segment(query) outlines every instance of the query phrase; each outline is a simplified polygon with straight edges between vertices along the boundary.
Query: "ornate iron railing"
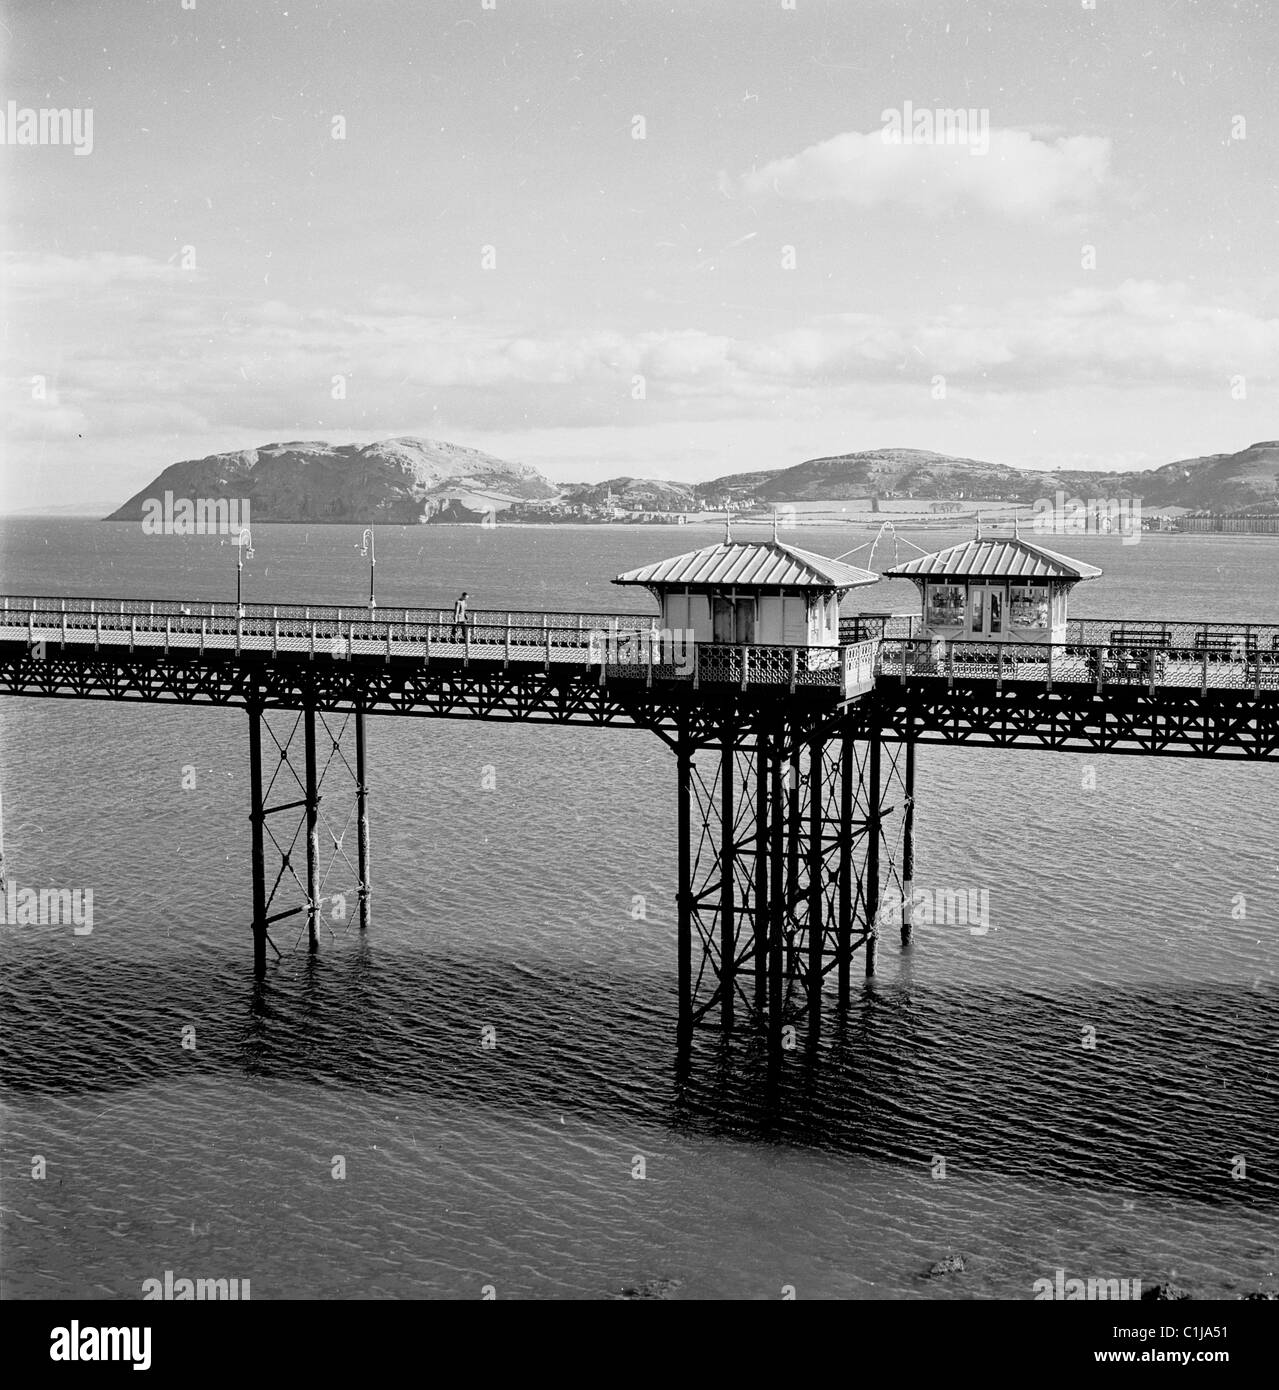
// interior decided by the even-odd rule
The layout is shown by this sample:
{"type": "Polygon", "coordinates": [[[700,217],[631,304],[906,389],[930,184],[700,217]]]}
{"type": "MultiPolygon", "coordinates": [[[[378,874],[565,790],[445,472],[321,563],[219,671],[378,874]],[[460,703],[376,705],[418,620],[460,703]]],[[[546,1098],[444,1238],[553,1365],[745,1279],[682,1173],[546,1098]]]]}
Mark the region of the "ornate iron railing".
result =
{"type": "MultiPolygon", "coordinates": [[[[27,614],[32,612],[153,617],[236,618],[238,606],[233,602],[98,598],[50,598],[42,596],[0,596],[3,613],[27,614]]],[[[276,604],[244,603],[241,607],[245,619],[344,621],[371,618],[381,622],[443,624],[452,622],[452,608],[369,607],[363,604],[337,605],[280,603],[276,604]]],[[[504,626],[510,622],[540,631],[547,627],[558,630],[586,632],[597,626],[617,631],[646,631],[657,627],[659,619],[654,615],[612,612],[487,610],[469,609],[468,623],[487,626],[504,626]]]]}
{"type": "Polygon", "coordinates": [[[366,656],[560,664],[599,668],[603,676],[775,688],[826,687],[849,695],[869,688],[876,675],[911,680],[1011,680],[1096,686],[1219,688],[1265,691],[1279,689],[1279,624],[1101,619],[1072,619],[1064,644],[960,641],[892,635],[895,627],[914,627],[911,615],[861,615],[851,630],[864,635],[835,647],[693,644],[690,634],[661,630],[654,615],[479,610],[457,625],[448,610],[281,604],[217,604],[164,600],[69,599],[0,595],[0,637],[38,643],[262,651],[324,658],[366,656]]]}
{"type": "MultiPolygon", "coordinates": [[[[1228,652],[1233,644],[1242,655],[1249,651],[1279,651],[1279,623],[1121,618],[1071,618],[1066,625],[1065,644],[1080,647],[1161,647],[1168,651],[1228,652]]],[[[920,636],[920,615],[906,613],[874,613],[843,616],[840,621],[841,643],[869,639],[912,639],[920,636]]]]}
{"type": "Polygon", "coordinates": [[[327,659],[369,655],[412,659],[568,665],[600,669],[602,678],[633,677],[651,683],[669,680],[786,688],[823,687],[849,695],[873,685],[876,643],[870,641],[831,647],[696,644],[689,633],[660,629],[655,615],[473,611],[463,623],[454,623],[449,611],[276,604],[217,605],[167,600],[58,599],[0,596],[0,638],[38,644],[108,647],[252,651],[327,659]]]}
{"type": "Polygon", "coordinates": [[[1175,633],[1177,645],[1143,644],[1134,638],[1122,642],[1049,644],[947,641],[940,639],[885,639],[879,643],[878,672],[885,677],[948,682],[979,680],[1035,682],[1049,685],[1090,685],[1100,691],[1108,687],[1220,689],[1263,691],[1279,690],[1279,644],[1261,640],[1279,629],[1250,624],[1254,642],[1243,641],[1244,626],[1228,624],[1177,624],[1196,631],[1175,633]]]}

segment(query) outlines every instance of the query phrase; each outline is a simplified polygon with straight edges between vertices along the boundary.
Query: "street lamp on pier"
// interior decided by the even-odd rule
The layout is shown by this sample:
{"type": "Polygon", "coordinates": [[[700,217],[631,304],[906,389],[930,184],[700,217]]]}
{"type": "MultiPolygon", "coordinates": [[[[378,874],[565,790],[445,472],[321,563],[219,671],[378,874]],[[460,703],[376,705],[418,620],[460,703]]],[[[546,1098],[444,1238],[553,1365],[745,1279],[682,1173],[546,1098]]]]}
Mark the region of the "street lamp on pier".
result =
{"type": "Polygon", "coordinates": [[[369,607],[373,611],[376,607],[374,592],[374,575],[376,560],[373,527],[369,526],[363,531],[362,544],[360,552],[362,557],[367,556],[370,560],[370,572],[369,607]]]}
{"type": "Polygon", "coordinates": [[[251,559],[254,555],[250,528],[244,527],[239,532],[236,542],[237,564],[237,616],[242,619],[245,611],[241,597],[243,560],[247,557],[251,559]]]}

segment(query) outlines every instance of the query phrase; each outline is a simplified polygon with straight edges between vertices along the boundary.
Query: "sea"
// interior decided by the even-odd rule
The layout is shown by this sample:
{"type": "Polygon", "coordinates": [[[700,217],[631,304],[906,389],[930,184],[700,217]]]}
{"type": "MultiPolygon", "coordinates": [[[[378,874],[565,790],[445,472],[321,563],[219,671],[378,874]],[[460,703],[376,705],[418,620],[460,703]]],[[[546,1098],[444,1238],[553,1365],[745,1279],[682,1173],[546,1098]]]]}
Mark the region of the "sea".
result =
{"type": "MultiPolygon", "coordinates": [[[[846,1016],[829,1001],[820,1046],[786,1053],[776,1086],[751,1035],[698,1035],[687,1076],[678,1067],[675,1028],[675,759],[645,731],[371,716],[368,720],[373,921],[327,917],[314,956],[296,919],[279,923],[265,983],[252,978],[248,722],[242,709],[0,697],[0,766],[7,873],[16,883],[93,889],[93,928],[0,926],[0,1296],[139,1299],[149,1278],[250,1279],[253,1298],[1031,1299],[1040,1278],[1141,1278],[1219,1300],[1275,1286],[1279,1248],[1279,765],[1183,758],[920,746],[917,770],[916,887],[987,892],[989,929],[924,922],[907,949],[887,934],[873,981],[857,972],[846,1016]],[[929,1277],[932,1265],[962,1255],[964,1272],[929,1277]]],[[[609,583],[623,569],[710,543],[721,527],[378,527],[377,601],[445,607],[465,588],[473,609],[647,611],[648,596],[609,583]]],[[[1097,535],[1048,542],[1105,571],[1071,596],[1075,616],[1279,621],[1279,543],[1270,537],[1148,535],[1135,544],[1097,535]]],[[[233,599],[237,551],[225,537],[146,536],[138,524],[13,518],[0,524],[3,593],[96,597],[233,599]]],[[[364,604],[369,575],[358,526],[257,524],[241,577],[246,601],[364,604]]],[[[784,539],[866,565],[873,532],[815,524],[784,539]]],[[[876,569],[971,532],[884,533],[872,558],[876,569]]],[[[918,610],[914,588],[898,580],[853,593],[844,610],[918,610]]],[[[354,859],[354,821],[335,816],[331,836],[354,859]]]]}

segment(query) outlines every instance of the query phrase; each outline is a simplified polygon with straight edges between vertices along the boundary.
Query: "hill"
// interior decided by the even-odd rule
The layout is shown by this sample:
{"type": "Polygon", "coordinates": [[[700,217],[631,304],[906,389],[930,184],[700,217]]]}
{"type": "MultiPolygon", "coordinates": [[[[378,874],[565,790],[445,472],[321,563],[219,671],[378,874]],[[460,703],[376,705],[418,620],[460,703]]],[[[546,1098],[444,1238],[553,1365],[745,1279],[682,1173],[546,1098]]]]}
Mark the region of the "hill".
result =
{"type": "Polygon", "coordinates": [[[555,497],[559,491],[536,469],[496,458],[481,451],[441,441],[402,437],[361,445],[332,445],[319,440],[267,444],[260,448],[212,455],[171,465],[112,514],[108,520],[141,520],[147,500],[172,492],[175,498],[248,499],[253,519],[261,521],[391,522],[414,523],[430,519],[456,498],[530,499],[555,497]]]}
{"type": "Polygon", "coordinates": [[[697,486],[698,499],[752,496],[765,504],[894,496],[921,499],[999,499],[1029,503],[1062,489],[1068,497],[1140,497],[1145,508],[1172,506],[1214,511],[1279,511],[1279,441],[1262,441],[1236,453],[1185,459],[1145,471],[1105,472],[1080,470],[1054,471],[1023,469],[902,447],[815,458],[783,470],[729,475],[697,486]]]}

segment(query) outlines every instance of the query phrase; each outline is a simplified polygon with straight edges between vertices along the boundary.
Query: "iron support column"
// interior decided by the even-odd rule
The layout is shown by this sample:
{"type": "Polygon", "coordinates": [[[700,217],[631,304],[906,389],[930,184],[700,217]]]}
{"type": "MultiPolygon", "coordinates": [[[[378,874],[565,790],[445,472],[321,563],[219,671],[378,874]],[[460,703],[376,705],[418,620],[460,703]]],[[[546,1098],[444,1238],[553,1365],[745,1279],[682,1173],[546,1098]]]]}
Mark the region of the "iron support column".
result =
{"type": "Polygon", "coordinates": [[[799,905],[801,816],[800,811],[800,749],[797,736],[792,745],[788,764],[786,797],[787,809],[787,875],[785,921],[786,978],[794,978],[797,966],[796,935],[797,910],[799,905]]]}
{"type": "Polygon", "coordinates": [[[881,804],[881,746],[880,731],[877,724],[870,732],[869,743],[866,834],[867,838],[864,894],[866,917],[865,960],[865,974],[869,978],[875,974],[879,927],[878,921],[881,890],[880,878],[881,804]]]}
{"type": "Polygon", "coordinates": [[[262,710],[259,704],[250,704],[248,708],[252,847],[251,852],[253,919],[252,923],[254,972],[259,979],[265,975],[267,934],[264,838],[264,818],[261,753],[261,730],[262,710]]]}
{"type": "Polygon", "coordinates": [[[902,867],[902,887],[903,899],[901,919],[901,939],[903,946],[910,943],[913,921],[912,895],[913,891],[915,765],[916,747],[914,737],[909,735],[905,741],[905,774],[902,867]]]}
{"type": "Polygon", "coordinates": [[[853,807],[854,745],[846,729],[841,735],[839,852],[838,873],[837,969],[839,1006],[847,1009],[851,998],[852,921],[853,917],[853,807]]]}
{"type": "Polygon", "coordinates": [[[756,828],[754,906],[754,950],[755,1006],[757,1017],[765,1013],[767,992],[767,962],[769,910],[769,878],[768,861],[770,840],[769,795],[769,764],[771,736],[767,727],[761,721],[756,740],[756,828]]]}
{"type": "Polygon", "coordinates": [[[356,708],[354,717],[355,722],[357,801],[358,860],[360,929],[365,931],[369,927],[371,890],[369,855],[369,832],[367,802],[364,708],[360,703],[356,708]]]}
{"type": "Polygon", "coordinates": [[[735,933],[734,876],[735,869],[734,808],[734,784],[735,738],[725,729],[721,757],[721,834],[720,857],[721,887],[720,920],[721,931],[720,958],[721,1024],[726,1031],[731,1030],[734,1024],[736,952],[735,933]]]}
{"type": "Polygon", "coordinates": [[[678,1026],[680,1034],[685,1037],[691,1035],[693,1010],[692,995],[692,916],[693,898],[691,878],[692,851],[691,844],[691,789],[692,757],[687,731],[681,728],[677,753],[678,785],[678,828],[679,850],[678,879],[678,1026]]]}
{"type": "Polygon", "coordinates": [[[824,939],[823,904],[823,882],[825,869],[823,835],[823,797],[822,774],[823,740],[816,734],[810,741],[808,857],[808,891],[807,928],[808,932],[807,991],[811,1019],[815,1022],[820,1008],[822,984],[822,959],[824,939]]]}
{"type": "Polygon", "coordinates": [[[769,919],[768,985],[769,989],[768,1030],[770,1050],[780,1049],[783,997],[783,935],[786,923],[786,902],[783,772],[784,742],[780,727],[770,756],[771,810],[771,897],[769,919]]]}
{"type": "Polygon", "coordinates": [[[304,709],[305,755],[305,791],[307,839],[307,911],[309,948],[313,951],[318,949],[319,882],[319,799],[316,764],[315,705],[309,702],[304,709]]]}

